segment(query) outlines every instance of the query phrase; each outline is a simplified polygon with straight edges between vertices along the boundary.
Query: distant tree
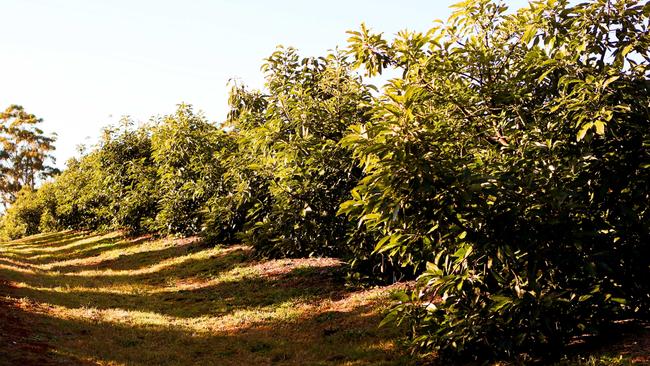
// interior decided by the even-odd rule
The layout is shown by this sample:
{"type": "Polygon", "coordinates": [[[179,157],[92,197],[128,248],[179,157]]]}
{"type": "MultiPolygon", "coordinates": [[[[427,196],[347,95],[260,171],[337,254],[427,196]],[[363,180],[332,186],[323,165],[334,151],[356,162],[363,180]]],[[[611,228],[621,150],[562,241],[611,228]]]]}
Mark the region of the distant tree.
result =
{"type": "Polygon", "coordinates": [[[14,201],[17,193],[25,186],[33,189],[38,178],[45,178],[56,173],[57,169],[47,164],[49,160],[51,162],[55,160],[50,154],[54,149],[55,135],[49,136],[36,126],[43,121],[34,115],[26,112],[22,106],[11,105],[4,112],[0,112],[0,200],[5,207],[14,201]]]}

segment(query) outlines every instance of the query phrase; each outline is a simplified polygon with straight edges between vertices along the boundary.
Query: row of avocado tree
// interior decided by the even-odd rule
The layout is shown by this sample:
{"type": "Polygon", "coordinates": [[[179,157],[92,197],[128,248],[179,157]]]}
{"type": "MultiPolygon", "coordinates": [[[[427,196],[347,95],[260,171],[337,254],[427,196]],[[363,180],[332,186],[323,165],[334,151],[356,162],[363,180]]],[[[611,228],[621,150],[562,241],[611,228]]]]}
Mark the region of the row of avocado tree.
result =
{"type": "Polygon", "coordinates": [[[364,27],[350,35],[348,51],[317,58],[300,58],[293,48],[279,48],[263,65],[267,87],[260,91],[233,84],[227,121],[217,127],[187,106],[136,129],[128,119],[119,127],[107,128],[99,147],[71,162],[63,173],[37,190],[24,189],[3,219],[3,232],[13,237],[62,228],[111,229],[189,235],[200,234],[216,242],[245,241],[266,257],[333,255],[347,259],[352,277],[369,281],[388,281],[418,276],[417,289],[399,294],[386,322],[409,325],[412,346],[423,355],[493,357],[558,350],[577,334],[596,331],[620,317],[647,317],[650,303],[649,283],[644,279],[650,267],[650,141],[649,24],[650,7],[631,0],[596,0],[573,6],[565,0],[534,1],[526,8],[510,13],[503,4],[488,0],[462,2],[449,20],[423,33],[402,31],[391,42],[364,27]],[[355,71],[374,77],[388,69],[402,72],[379,91],[355,71]]]}

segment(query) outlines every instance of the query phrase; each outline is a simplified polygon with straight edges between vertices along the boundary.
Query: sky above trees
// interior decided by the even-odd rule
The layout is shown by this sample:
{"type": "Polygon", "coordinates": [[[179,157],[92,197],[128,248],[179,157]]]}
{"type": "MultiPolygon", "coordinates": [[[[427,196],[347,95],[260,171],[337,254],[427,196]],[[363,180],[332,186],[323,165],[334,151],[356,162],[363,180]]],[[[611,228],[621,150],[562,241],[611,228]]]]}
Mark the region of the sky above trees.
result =
{"type": "MultiPolygon", "coordinates": [[[[3,19],[0,23],[0,48],[2,52],[0,59],[0,105],[21,104],[30,112],[44,119],[43,129],[59,134],[56,154],[58,167],[63,167],[66,160],[75,154],[77,145],[95,143],[102,127],[128,115],[139,121],[146,121],[153,115],[171,113],[180,102],[192,103],[213,121],[224,120],[227,110],[228,79],[236,78],[253,87],[262,87],[263,81],[259,66],[278,44],[296,47],[304,56],[318,56],[337,46],[345,47],[346,30],[357,29],[362,21],[372,28],[390,35],[401,29],[426,30],[434,19],[445,19],[450,13],[449,6],[458,0],[412,1],[398,5],[392,1],[379,0],[311,2],[303,1],[200,1],[184,2],[176,0],[152,1],[131,1],[121,0],[108,2],[73,0],[52,2],[44,0],[3,0],[0,9],[3,19]]],[[[525,0],[507,0],[512,9],[524,6],[525,0]]]]}

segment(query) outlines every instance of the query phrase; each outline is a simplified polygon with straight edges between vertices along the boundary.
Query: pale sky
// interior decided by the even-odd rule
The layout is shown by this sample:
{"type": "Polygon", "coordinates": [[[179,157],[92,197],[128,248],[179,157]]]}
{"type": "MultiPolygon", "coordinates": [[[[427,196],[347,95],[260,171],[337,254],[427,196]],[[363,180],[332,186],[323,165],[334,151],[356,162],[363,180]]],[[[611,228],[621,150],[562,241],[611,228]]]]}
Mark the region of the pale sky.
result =
{"type": "MultiPolygon", "coordinates": [[[[346,30],[357,29],[361,22],[389,37],[404,28],[423,31],[429,28],[435,19],[446,19],[450,12],[449,6],[459,0],[414,0],[410,1],[362,0],[311,2],[306,1],[162,0],[0,0],[0,109],[17,103],[44,120],[43,129],[58,134],[56,157],[58,166],[63,167],[66,160],[76,154],[76,145],[95,143],[102,127],[118,121],[121,116],[128,115],[143,122],[152,116],[171,113],[180,102],[192,104],[212,121],[223,121],[227,111],[228,79],[237,78],[252,87],[262,87],[261,63],[279,44],[296,47],[303,56],[320,56],[337,46],[345,47],[346,30]]],[[[508,0],[508,4],[514,9],[527,5],[527,0],[508,0]]]]}

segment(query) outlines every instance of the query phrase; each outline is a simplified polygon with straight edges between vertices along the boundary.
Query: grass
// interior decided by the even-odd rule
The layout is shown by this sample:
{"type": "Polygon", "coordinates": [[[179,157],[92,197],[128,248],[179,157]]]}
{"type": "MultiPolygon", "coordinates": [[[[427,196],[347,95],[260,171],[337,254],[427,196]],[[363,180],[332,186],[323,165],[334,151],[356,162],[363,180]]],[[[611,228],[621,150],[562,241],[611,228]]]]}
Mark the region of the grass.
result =
{"type": "MultiPolygon", "coordinates": [[[[126,238],[118,232],[103,235],[70,231],[36,236],[0,244],[0,365],[342,365],[410,365],[418,362],[403,354],[394,341],[401,335],[393,328],[377,328],[390,294],[398,285],[368,289],[351,289],[342,282],[342,263],[331,258],[256,260],[247,246],[210,246],[195,238],[177,239],[126,238]]],[[[626,326],[630,333],[616,331],[616,337],[577,343],[557,366],[650,365],[650,329],[626,326]]]]}
{"type": "Polygon", "coordinates": [[[247,246],[209,246],[196,239],[176,239],[126,238],[116,232],[103,235],[74,232],[61,232],[30,237],[22,240],[0,244],[0,325],[0,363],[27,365],[189,365],[405,365],[413,362],[398,350],[394,341],[398,335],[395,330],[377,328],[382,312],[389,303],[388,297],[393,288],[353,289],[346,287],[341,279],[342,263],[332,258],[293,259],[256,261],[247,246]]]}

